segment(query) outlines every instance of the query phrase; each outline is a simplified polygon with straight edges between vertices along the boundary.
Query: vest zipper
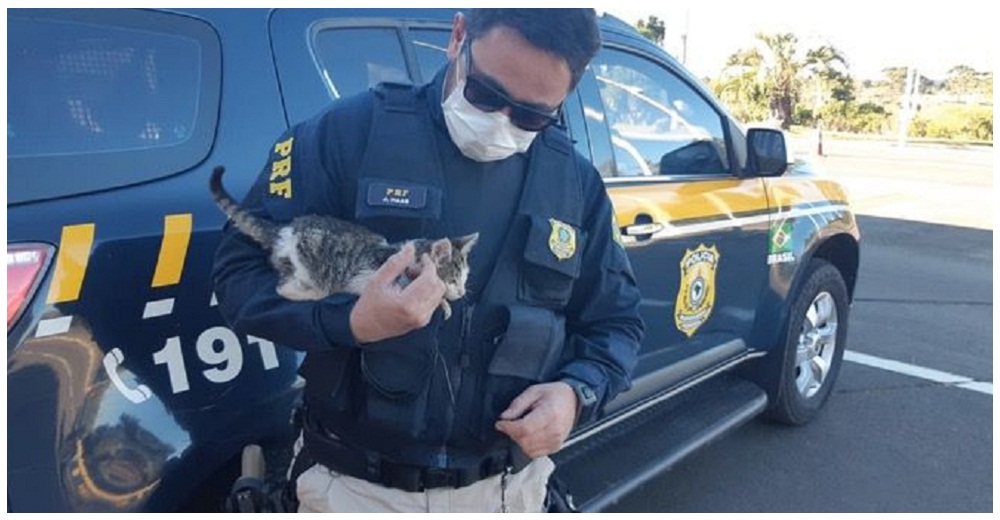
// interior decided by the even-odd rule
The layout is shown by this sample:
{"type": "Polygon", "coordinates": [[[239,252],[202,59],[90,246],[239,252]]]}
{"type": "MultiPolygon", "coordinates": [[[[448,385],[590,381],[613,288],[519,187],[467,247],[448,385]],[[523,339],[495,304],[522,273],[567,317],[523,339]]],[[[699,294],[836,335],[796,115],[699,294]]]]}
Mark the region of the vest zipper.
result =
{"type": "Polygon", "coordinates": [[[462,327],[461,336],[463,343],[463,356],[468,356],[464,351],[464,343],[470,334],[471,332],[472,317],[475,306],[475,303],[470,302],[463,308],[462,321],[462,327]]]}
{"type": "MultiPolygon", "coordinates": [[[[472,330],[472,312],[477,304],[469,303],[462,307],[462,327],[460,339],[462,351],[462,355],[459,358],[459,381],[465,380],[464,370],[468,370],[471,363],[469,357],[469,353],[465,351],[466,343],[472,330]]],[[[459,404],[457,400],[452,402],[448,413],[444,439],[436,458],[438,467],[444,468],[448,467],[448,444],[451,440],[451,436],[455,429],[455,413],[458,409],[459,404]]],[[[449,376],[447,384],[450,389],[454,382],[449,376]]],[[[454,388],[454,392],[449,391],[452,396],[456,396],[458,392],[459,388],[454,388]]],[[[462,387],[460,381],[457,387],[462,387]]]]}
{"type": "MultiPolygon", "coordinates": [[[[461,372],[460,381],[465,380],[464,371],[468,369],[471,364],[470,357],[466,349],[466,344],[471,332],[472,317],[475,304],[470,302],[462,307],[460,339],[460,347],[462,350],[459,363],[461,372]]],[[[437,462],[440,467],[447,467],[448,458],[447,447],[453,433],[454,428],[455,416],[459,404],[456,400],[449,408],[449,412],[447,415],[446,427],[444,441],[441,446],[437,458],[437,462]]],[[[459,388],[455,389],[457,394],[462,383],[459,383],[459,388]]],[[[448,380],[448,385],[452,386],[452,381],[448,380]]]]}

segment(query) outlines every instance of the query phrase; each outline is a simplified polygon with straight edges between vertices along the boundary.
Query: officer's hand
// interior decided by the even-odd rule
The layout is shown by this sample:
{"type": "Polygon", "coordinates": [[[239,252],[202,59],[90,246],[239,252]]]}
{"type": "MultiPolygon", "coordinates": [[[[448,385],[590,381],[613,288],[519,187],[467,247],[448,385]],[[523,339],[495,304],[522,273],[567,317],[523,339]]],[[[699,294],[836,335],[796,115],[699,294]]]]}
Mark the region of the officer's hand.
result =
{"type": "Polygon", "coordinates": [[[574,425],[577,407],[577,396],[573,389],[563,381],[530,386],[516,398],[500,416],[500,420],[496,422],[495,427],[515,441],[529,457],[535,458],[551,454],[559,450],[574,425]]]}
{"type": "Polygon", "coordinates": [[[388,259],[372,277],[360,295],[350,315],[350,327],[358,343],[369,343],[399,336],[427,325],[444,297],[445,287],[428,255],[423,255],[420,275],[403,289],[395,281],[413,262],[415,253],[412,243],[407,243],[402,250],[388,259]]]}

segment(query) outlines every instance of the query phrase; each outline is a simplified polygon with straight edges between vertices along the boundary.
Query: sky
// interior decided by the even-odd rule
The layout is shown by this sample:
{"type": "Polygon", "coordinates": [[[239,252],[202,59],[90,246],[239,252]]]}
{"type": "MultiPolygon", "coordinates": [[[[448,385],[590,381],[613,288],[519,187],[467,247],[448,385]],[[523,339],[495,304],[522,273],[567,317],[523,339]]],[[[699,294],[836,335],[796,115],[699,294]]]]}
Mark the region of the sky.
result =
{"type": "Polygon", "coordinates": [[[631,5],[606,0],[595,6],[634,25],[637,20],[653,15],[666,22],[665,48],[680,59],[681,35],[687,30],[687,67],[700,77],[716,76],[729,55],[741,48],[752,47],[756,32],[793,32],[807,48],[828,44],[840,49],[846,56],[853,76],[860,79],[879,79],[883,67],[915,65],[923,76],[943,80],[952,66],[964,64],[981,71],[994,70],[993,40],[997,22],[985,10],[986,1],[954,0],[918,3],[878,0],[842,0],[827,2],[775,0],[733,1],[663,0],[631,5]]]}

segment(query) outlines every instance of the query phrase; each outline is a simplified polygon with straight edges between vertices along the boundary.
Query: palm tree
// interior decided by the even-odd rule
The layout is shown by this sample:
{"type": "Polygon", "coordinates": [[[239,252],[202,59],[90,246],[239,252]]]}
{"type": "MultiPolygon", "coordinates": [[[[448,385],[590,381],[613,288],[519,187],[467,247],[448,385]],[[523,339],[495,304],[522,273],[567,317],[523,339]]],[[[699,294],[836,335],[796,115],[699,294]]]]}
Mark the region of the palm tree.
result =
{"type": "MultiPolygon", "coordinates": [[[[726,92],[740,92],[744,99],[747,93],[763,94],[766,98],[766,109],[770,116],[780,122],[782,128],[790,128],[795,107],[799,100],[804,80],[810,77],[823,78],[830,84],[836,79],[841,87],[850,84],[846,61],[841,52],[832,46],[823,46],[806,51],[803,56],[799,49],[797,37],[791,33],[768,34],[760,33],[755,35],[758,45],[754,48],[740,50],[730,56],[719,82],[720,97],[727,98],[726,92]]],[[[751,113],[759,112],[761,99],[752,100],[759,104],[753,109],[742,111],[751,113]]]]}
{"type": "Polygon", "coordinates": [[[830,98],[840,101],[852,101],[854,97],[854,84],[848,72],[849,66],[843,55],[834,46],[825,45],[806,51],[804,70],[809,77],[819,85],[823,95],[829,94],[830,98]]]}
{"type": "Polygon", "coordinates": [[[733,112],[738,119],[745,121],[757,121],[767,119],[769,114],[770,85],[759,77],[763,64],[764,56],[755,48],[738,51],[727,59],[724,73],[712,85],[715,93],[733,112]]]}
{"type": "Polygon", "coordinates": [[[639,19],[636,25],[637,29],[643,36],[657,44],[662,46],[665,36],[665,22],[650,14],[646,20],[639,19]]]}
{"type": "Polygon", "coordinates": [[[772,86],[769,105],[772,115],[781,122],[781,126],[786,129],[790,127],[794,105],[798,101],[799,91],[798,76],[804,64],[796,59],[796,52],[797,38],[791,33],[775,34],[771,35],[759,33],[755,36],[765,45],[765,49],[770,53],[769,60],[765,60],[765,72],[767,80],[772,86]]]}

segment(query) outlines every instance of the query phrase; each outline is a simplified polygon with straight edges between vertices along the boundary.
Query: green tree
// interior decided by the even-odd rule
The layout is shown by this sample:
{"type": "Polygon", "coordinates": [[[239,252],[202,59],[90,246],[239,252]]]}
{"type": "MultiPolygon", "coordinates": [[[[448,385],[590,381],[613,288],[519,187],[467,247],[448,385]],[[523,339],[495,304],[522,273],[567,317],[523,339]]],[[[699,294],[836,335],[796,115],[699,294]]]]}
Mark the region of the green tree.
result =
{"type": "Polygon", "coordinates": [[[894,92],[899,93],[903,92],[907,77],[908,71],[907,67],[900,67],[887,67],[882,70],[884,78],[884,83],[888,88],[894,92]]]}
{"type": "MultiPolygon", "coordinates": [[[[907,77],[908,71],[907,67],[898,67],[893,67],[883,68],[883,74],[885,77],[882,84],[888,88],[890,95],[897,98],[903,93],[907,77]]],[[[932,93],[937,88],[937,84],[932,80],[922,75],[918,75],[918,91],[922,94],[932,93]]]]}
{"type": "Polygon", "coordinates": [[[954,66],[949,70],[945,88],[950,93],[955,95],[960,102],[963,98],[976,90],[978,80],[977,73],[973,68],[965,65],[954,66]]]}
{"type": "Polygon", "coordinates": [[[737,118],[744,121],[759,121],[769,118],[770,85],[760,77],[760,72],[763,66],[764,57],[756,48],[741,50],[735,53],[728,58],[722,75],[710,84],[718,97],[727,105],[737,118]]]}
{"type": "Polygon", "coordinates": [[[827,102],[825,97],[840,101],[853,101],[855,97],[854,82],[849,73],[849,66],[843,54],[833,46],[825,45],[807,51],[804,66],[807,75],[811,77],[813,83],[818,85],[818,89],[823,95],[823,103],[827,102]]]}
{"type": "MultiPolygon", "coordinates": [[[[992,105],[993,95],[993,74],[992,70],[984,73],[982,72],[978,88],[978,93],[992,105]]],[[[990,126],[990,135],[992,135],[992,126],[990,126]]]]}
{"type": "Polygon", "coordinates": [[[980,72],[966,65],[958,65],[950,69],[943,88],[949,93],[955,96],[959,102],[968,101],[972,98],[992,101],[992,71],[980,72]]]}
{"type": "Polygon", "coordinates": [[[665,37],[665,23],[657,17],[651,15],[645,20],[640,19],[636,24],[637,30],[645,37],[658,45],[662,45],[665,37]]]}
{"type": "Polygon", "coordinates": [[[770,117],[778,120],[783,128],[790,128],[798,103],[803,95],[803,85],[808,80],[823,91],[824,96],[847,101],[853,98],[853,81],[850,77],[846,60],[841,52],[832,46],[823,46],[803,52],[795,35],[791,33],[768,34],[757,33],[755,48],[740,50],[730,56],[720,78],[716,83],[717,93],[727,102],[735,101],[731,105],[737,114],[758,114],[763,107],[770,117]],[[737,107],[743,103],[751,103],[749,106],[737,107]],[[761,101],[765,101],[765,107],[760,106],[761,101]]]}

